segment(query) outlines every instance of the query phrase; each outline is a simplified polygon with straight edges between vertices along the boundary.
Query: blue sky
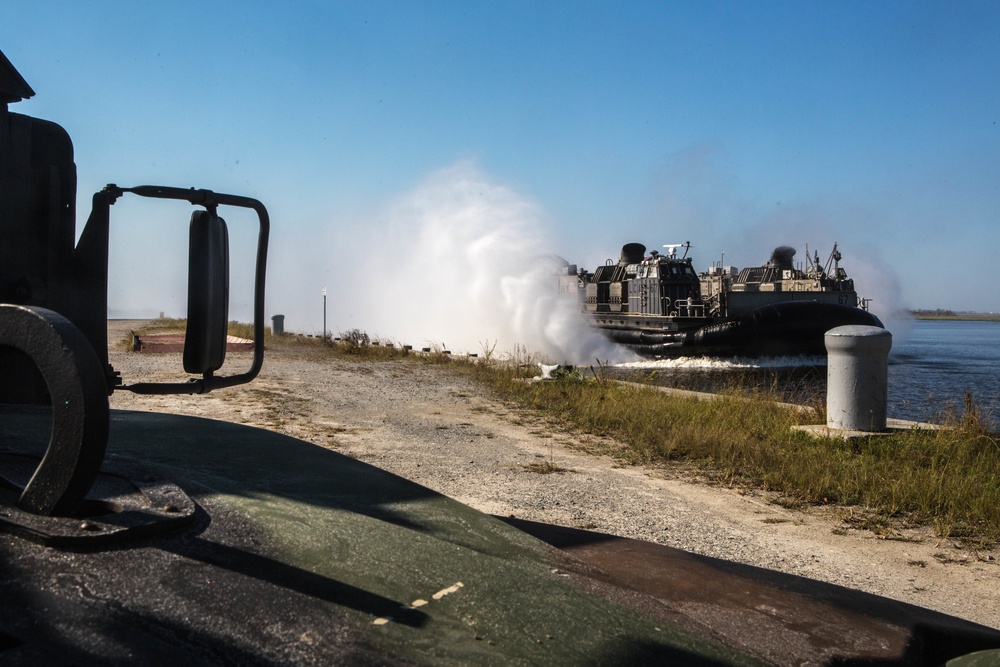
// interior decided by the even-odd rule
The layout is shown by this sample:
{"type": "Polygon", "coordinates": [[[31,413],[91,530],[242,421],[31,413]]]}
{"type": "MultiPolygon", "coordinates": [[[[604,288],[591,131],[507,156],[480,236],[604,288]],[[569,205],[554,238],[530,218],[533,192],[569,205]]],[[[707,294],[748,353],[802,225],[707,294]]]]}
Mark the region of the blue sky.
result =
{"type": "MultiPolygon", "coordinates": [[[[846,267],[882,313],[896,306],[1000,311],[1000,286],[995,269],[1000,227],[1000,2],[489,2],[7,2],[0,28],[0,47],[37,92],[10,110],[56,121],[75,139],[82,226],[91,193],[109,182],[203,187],[257,197],[269,207],[273,221],[268,313],[286,312],[290,329],[318,331],[321,326],[320,289],[330,287],[332,328],[367,326],[354,293],[345,293],[345,274],[377,281],[390,267],[382,253],[405,253],[387,238],[400,201],[421,197],[427,182],[458,172],[467,186],[499,189],[538,229],[540,246],[591,269],[631,240],[651,246],[690,240],[698,269],[720,259],[738,266],[762,263],[772,247],[785,244],[825,255],[839,241],[846,267]]],[[[123,211],[140,219],[113,227],[111,308],[146,307],[182,315],[185,216],[145,202],[123,211]]],[[[413,276],[403,286],[410,301],[435,290],[413,276]]],[[[236,295],[233,315],[247,317],[246,302],[236,295]]],[[[246,251],[234,230],[234,255],[246,251]]]]}

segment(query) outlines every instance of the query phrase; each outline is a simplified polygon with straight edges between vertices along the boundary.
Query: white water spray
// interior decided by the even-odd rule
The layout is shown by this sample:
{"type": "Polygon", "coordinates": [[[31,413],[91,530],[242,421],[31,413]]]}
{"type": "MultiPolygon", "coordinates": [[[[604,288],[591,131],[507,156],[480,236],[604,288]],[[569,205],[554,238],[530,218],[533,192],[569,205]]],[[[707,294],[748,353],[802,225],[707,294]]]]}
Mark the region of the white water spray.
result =
{"type": "Polygon", "coordinates": [[[623,363],[618,365],[619,368],[628,369],[653,370],[691,370],[724,371],[750,369],[766,369],[777,370],[810,366],[826,366],[826,356],[799,356],[757,357],[741,357],[718,358],[714,357],[681,357],[665,359],[649,359],[623,363]]]}
{"type": "Polygon", "coordinates": [[[494,347],[497,353],[510,352],[520,346],[551,362],[585,364],[599,360],[616,362],[631,358],[632,354],[609,341],[586,324],[575,299],[560,296],[543,229],[543,217],[537,206],[507,187],[492,182],[472,164],[462,163],[435,173],[388,208],[386,223],[363,230],[355,246],[366,249],[357,266],[348,270],[339,299],[350,298],[336,324],[343,330],[358,328],[401,344],[438,347],[455,351],[478,352],[494,347]]]}

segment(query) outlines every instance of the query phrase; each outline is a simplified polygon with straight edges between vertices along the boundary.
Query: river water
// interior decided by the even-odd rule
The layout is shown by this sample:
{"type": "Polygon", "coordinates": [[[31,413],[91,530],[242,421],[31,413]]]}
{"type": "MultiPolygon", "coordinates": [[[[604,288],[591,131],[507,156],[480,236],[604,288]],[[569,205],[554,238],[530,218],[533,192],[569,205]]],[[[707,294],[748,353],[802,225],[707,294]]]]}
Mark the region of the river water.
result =
{"type": "MultiPolygon", "coordinates": [[[[995,429],[1000,426],[1000,322],[930,321],[919,320],[888,325],[894,339],[889,361],[888,392],[888,417],[921,421],[940,421],[948,415],[961,415],[967,391],[995,429]]],[[[734,384],[775,391],[787,401],[805,403],[825,401],[826,383],[826,362],[824,357],[787,357],[767,360],[741,359],[680,359],[637,362],[616,367],[615,373],[630,378],[646,378],[657,384],[704,391],[718,391],[734,384]]]]}

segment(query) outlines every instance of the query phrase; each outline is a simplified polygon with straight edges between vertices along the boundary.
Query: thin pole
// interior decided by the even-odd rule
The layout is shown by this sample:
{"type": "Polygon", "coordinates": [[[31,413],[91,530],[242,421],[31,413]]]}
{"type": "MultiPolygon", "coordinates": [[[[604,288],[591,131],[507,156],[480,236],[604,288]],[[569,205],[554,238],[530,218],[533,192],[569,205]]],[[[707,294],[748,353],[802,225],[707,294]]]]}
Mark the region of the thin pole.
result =
{"type": "Polygon", "coordinates": [[[323,340],[325,341],[327,338],[327,289],[325,286],[322,291],[323,297],[323,340]]]}

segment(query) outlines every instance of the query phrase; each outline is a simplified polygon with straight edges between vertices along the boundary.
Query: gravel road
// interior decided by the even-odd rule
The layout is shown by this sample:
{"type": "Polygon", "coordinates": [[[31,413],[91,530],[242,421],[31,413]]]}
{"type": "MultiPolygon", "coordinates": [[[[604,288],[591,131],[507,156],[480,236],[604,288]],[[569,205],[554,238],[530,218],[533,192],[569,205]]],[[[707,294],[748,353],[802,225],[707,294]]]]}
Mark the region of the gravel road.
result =
{"type": "MultiPolygon", "coordinates": [[[[263,371],[254,383],[201,396],[136,396],[121,390],[111,397],[112,408],[169,412],[207,417],[276,430],[346,454],[412,480],[484,512],[589,529],[656,542],[702,554],[817,579],[916,604],[1000,629],[1000,552],[973,552],[926,529],[894,534],[887,539],[849,526],[835,509],[789,510],[771,502],[767,496],[706,484],[681,468],[651,469],[621,465],[610,456],[588,453],[615,445],[564,431],[493,399],[469,381],[443,367],[411,361],[361,363],[347,360],[318,360],[299,350],[269,350],[263,371]]],[[[127,381],[182,379],[180,354],[138,354],[115,348],[136,322],[110,322],[111,360],[127,381]]],[[[249,366],[249,354],[229,354],[224,374],[240,372],[249,366]]]]}

